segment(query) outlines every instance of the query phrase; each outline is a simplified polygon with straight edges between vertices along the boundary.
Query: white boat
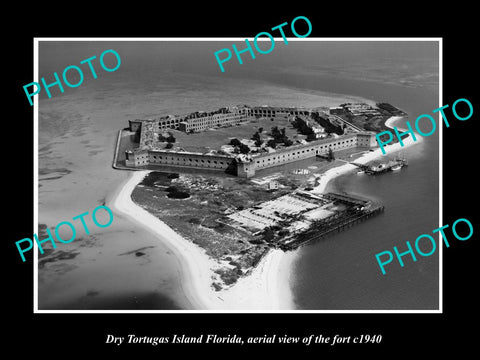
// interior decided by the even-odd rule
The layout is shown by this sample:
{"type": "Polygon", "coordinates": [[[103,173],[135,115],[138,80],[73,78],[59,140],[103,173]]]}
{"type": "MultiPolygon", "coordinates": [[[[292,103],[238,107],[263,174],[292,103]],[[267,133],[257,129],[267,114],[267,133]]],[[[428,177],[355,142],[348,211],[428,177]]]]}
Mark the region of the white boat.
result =
{"type": "Polygon", "coordinates": [[[393,172],[394,171],[397,171],[401,169],[403,167],[401,166],[403,165],[400,164],[396,165],[391,168],[393,172]]]}
{"type": "Polygon", "coordinates": [[[357,173],[357,175],[360,175],[365,173],[364,170],[359,170],[357,173]]]}

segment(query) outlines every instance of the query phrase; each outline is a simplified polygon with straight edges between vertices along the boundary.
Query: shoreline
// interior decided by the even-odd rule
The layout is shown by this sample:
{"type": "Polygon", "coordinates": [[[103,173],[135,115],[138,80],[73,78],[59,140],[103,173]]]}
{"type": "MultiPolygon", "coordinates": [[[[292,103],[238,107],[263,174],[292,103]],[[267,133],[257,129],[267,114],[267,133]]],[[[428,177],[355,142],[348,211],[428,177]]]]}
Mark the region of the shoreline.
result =
{"type": "MultiPolygon", "coordinates": [[[[404,140],[404,146],[402,147],[398,142],[392,145],[387,145],[387,153],[383,155],[380,148],[367,152],[356,159],[355,160],[356,163],[365,164],[371,161],[382,157],[387,156],[416,144],[420,144],[423,140],[421,136],[418,136],[416,141],[413,141],[411,136],[410,136],[404,140]]],[[[347,163],[346,164],[333,168],[320,175],[319,179],[319,185],[311,191],[315,193],[323,193],[327,186],[328,182],[338,176],[345,174],[358,168],[357,166],[347,163]]],[[[403,118],[402,116],[393,116],[386,120],[385,125],[393,130],[393,123],[403,118]]],[[[407,130],[402,128],[397,128],[400,130],[407,130]]]]}
{"type": "MultiPolygon", "coordinates": [[[[208,310],[216,312],[229,311],[272,311],[295,310],[295,306],[289,278],[292,274],[293,264],[298,256],[298,251],[285,252],[277,249],[270,250],[247,276],[243,276],[231,287],[216,292],[211,285],[211,279],[214,269],[218,267],[216,261],[210,258],[202,248],[186,239],[174,231],[166,224],[133,202],[130,196],[133,190],[149,171],[134,171],[115,193],[111,202],[114,209],[128,216],[135,222],[141,225],[162,241],[174,254],[180,264],[182,275],[182,289],[188,300],[195,310],[208,310]]],[[[388,151],[386,155],[382,154],[380,148],[368,152],[357,158],[355,162],[364,164],[380,157],[388,155],[421,142],[421,136],[414,142],[410,136],[405,140],[402,148],[398,142],[388,146],[388,151]]],[[[313,193],[323,193],[328,183],[336,177],[357,169],[355,165],[347,163],[328,170],[319,176],[319,185],[312,190],[313,193]]],[[[393,116],[386,120],[385,125],[393,129],[392,123],[405,117],[393,116]]]]}
{"type": "Polygon", "coordinates": [[[131,221],[137,223],[157,237],[174,255],[180,264],[182,275],[182,288],[188,301],[196,308],[203,308],[208,307],[203,302],[200,294],[202,293],[201,285],[209,281],[209,277],[205,278],[205,271],[201,271],[213,265],[201,248],[194,244],[182,238],[169,227],[154,216],[139,206],[135,204],[131,198],[131,194],[134,189],[149,171],[136,171],[131,173],[129,177],[114,195],[109,205],[115,210],[129,217],[131,221]],[[196,274],[195,279],[193,274],[196,274]]]}
{"type": "Polygon", "coordinates": [[[282,250],[272,250],[268,252],[248,275],[241,278],[229,288],[215,291],[211,285],[211,278],[214,269],[219,267],[215,260],[211,259],[201,247],[185,239],[160,220],[133,202],[130,195],[137,185],[149,171],[136,171],[125,181],[109,202],[113,209],[129,217],[133,221],[147,229],[158,238],[172,251],[179,262],[182,274],[182,289],[190,304],[197,310],[263,310],[288,309],[292,308],[290,293],[287,283],[279,283],[277,276],[278,271],[281,267],[286,278],[289,274],[287,273],[289,257],[285,257],[282,250]]]}

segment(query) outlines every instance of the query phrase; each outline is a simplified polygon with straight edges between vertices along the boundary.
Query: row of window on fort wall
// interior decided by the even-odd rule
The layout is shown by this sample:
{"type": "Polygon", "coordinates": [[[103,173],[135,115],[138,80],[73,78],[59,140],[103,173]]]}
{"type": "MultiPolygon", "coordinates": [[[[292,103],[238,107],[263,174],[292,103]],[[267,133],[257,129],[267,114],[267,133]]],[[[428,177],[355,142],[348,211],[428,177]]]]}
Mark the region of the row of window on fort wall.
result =
{"type": "Polygon", "coordinates": [[[327,154],[330,148],[334,151],[360,146],[368,146],[369,139],[365,144],[362,140],[361,144],[355,134],[347,138],[343,138],[326,143],[316,144],[312,146],[304,145],[300,147],[296,147],[295,149],[285,149],[279,150],[274,153],[266,155],[261,155],[253,159],[256,168],[262,168],[274,166],[281,164],[308,158],[318,155],[327,154]]]}
{"type": "Polygon", "coordinates": [[[162,165],[172,165],[192,167],[199,167],[217,169],[225,170],[231,163],[233,159],[232,158],[207,155],[200,155],[196,156],[191,154],[185,155],[173,152],[159,152],[149,151],[145,152],[140,152],[127,156],[126,166],[145,166],[150,164],[155,165],[155,164],[162,165]]]}
{"type": "Polygon", "coordinates": [[[182,123],[188,123],[188,126],[184,126],[187,130],[203,130],[202,124],[205,125],[209,122],[214,121],[224,122],[226,121],[245,120],[249,120],[254,116],[276,117],[277,113],[284,116],[291,115],[308,115],[309,111],[304,110],[280,109],[257,107],[259,108],[247,109],[242,109],[232,113],[230,112],[223,112],[210,115],[204,115],[200,114],[194,117],[190,115],[180,116],[170,116],[165,118],[161,118],[155,122],[158,124],[158,130],[162,130],[171,128],[183,130],[180,124],[182,123]]]}
{"type": "Polygon", "coordinates": [[[149,154],[149,160],[151,164],[175,165],[211,168],[220,169],[225,169],[229,166],[233,159],[232,158],[207,155],[203,155],[193,156],[191,154],[187,155],[183,155],[176,153],[166,153],[154,152],[150,151],[149,154]]]}
{"type": "Polygon", "coordinates": [[[191,131],[189,130],[197,131],[206,130],[213,126],[230,126],[242,123],[250,120],[251,119],[248,115],[242,114],[229,114],[223,115],[214,115],[210,117],[201,118],[193,119],[195,121],[181,122],[179,125],[179,130],[184,131],[191,131]]]}
{"type": "MultiPolygon", "coordinates": [[[[311,145],[299,145],[292,148],[280,149],[273,153],[263,155],[259,155],[252,158],[252,164],[254,168],[265,168],[304,159],[318,155],[327,154],[330,148],[335,151],[356,147],[362,147],[367,148],[371,147],[371,141],[372,135],[364,134],[355,134],[328,141],[323,140],[311,145]]],[[[151,164],[201,167],[219,169],[226,169],[231,163],[233,159],[227,156],[217,156],[198,154],[199,155],[178,153],[173,151],[168,152],[156,151],[140,151],[133,154],[127,154],[127,166],[141,166],[151,164]]]]}

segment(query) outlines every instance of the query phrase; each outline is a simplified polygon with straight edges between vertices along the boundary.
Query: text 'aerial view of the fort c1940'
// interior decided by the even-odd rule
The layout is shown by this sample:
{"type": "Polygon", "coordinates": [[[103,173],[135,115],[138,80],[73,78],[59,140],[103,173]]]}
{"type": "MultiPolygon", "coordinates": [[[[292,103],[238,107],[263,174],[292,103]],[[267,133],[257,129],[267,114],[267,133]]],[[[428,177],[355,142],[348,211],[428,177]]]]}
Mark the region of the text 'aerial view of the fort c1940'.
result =
{"type": "Polygon", "coordinates": [[[168,115],[152,119],[130,120],[128,127],[119,131],[113,163],[114,168],[122,170],[151,170],[132,193],[133,201],[157,217],[185,238],[202,247],[219,264],[211,285],[218,290],[233,284],[241,277],[249,273],[271,248],[289,250],[345,228],[384,211],[383,204],[348,194],[326,193],[319,186],[319,180],[327,170],[348,163],[356,165],[359,173],[375,174],[398,169],[407,164],[405,159],[388,159],[365,164],[355,162],[356,158],[377,148],[376,133],[387,129],[385,121],[391,117],[407,115],[402,111],[387,103],[378,103],[374,106],[362,103],[345,103],[335,107],[304,108],[238,105],[207,112],[196,112],[184,115],[168,115]]]}

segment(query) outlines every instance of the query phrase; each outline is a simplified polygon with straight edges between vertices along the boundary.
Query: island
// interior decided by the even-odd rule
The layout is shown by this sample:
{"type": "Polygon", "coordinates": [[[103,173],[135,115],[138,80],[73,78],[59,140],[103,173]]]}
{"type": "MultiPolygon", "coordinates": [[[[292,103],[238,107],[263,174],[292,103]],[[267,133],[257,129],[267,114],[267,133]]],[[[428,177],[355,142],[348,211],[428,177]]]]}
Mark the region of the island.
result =
{"type": "Polygon", "coordinates": [[[378,147],[375,135],[386,128],[386,120],[407,114],[388,103],[366,104],[345,103],[335,107],[308,108],[236,105],[207,112],[202,111],[181,115],[165,115],[157,118],[129,120],[129,126],[119,131],[113,163],[115,169],[132,171],[147,170],[145,176],[132,192],[131,197],[135,203],[159,219],[184,238],[199,246],[217,263],[210,285],[217,291],[227,288],[254,269],[264,255],[272,249],[290,250],[307,243],[327,236],[384,211],[384,206],[371,200],[350,195],[319,191],[319,182],[328,170],[349,162],[364,169],[365,164],[354,164],[357,157],[378,147]]]}

